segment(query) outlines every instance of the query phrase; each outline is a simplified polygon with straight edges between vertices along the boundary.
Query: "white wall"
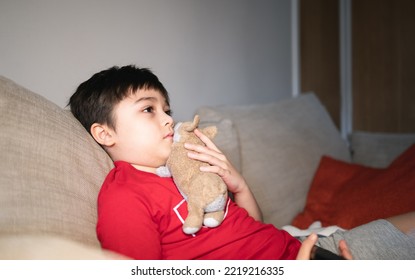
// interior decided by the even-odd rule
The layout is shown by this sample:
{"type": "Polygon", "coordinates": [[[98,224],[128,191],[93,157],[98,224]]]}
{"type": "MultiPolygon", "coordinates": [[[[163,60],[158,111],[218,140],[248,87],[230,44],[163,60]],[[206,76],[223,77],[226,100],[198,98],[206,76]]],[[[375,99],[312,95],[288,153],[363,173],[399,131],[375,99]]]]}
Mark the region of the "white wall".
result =
{"type": "Polygon", "coordinates": [[[116,0],[74,0],[68,1],[46,0],[27,1],[1,0],[0,5],[0,74],[9,78],[64,107],[79,83],[87,79],[96,72],[114,65],[134,64],[151,68],[165,85],[171,96],[174,116],[179,121],[191,118],[196,107],[203,105],[265,103],[290,96],[292,89],[290,0],[116,0]]]}

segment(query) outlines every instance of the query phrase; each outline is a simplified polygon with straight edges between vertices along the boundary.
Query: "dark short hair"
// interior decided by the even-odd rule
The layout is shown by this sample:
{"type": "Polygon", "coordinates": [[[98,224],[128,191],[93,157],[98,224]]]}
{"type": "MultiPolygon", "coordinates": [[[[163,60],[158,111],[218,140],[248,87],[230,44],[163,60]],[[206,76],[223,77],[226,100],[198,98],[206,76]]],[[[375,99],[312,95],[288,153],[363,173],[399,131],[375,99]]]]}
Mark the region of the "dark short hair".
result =
{"type": "Polygon", "coordinates": [[[121,67],[115,66],[97,73],[85,82],[81,83],[75,92],[70,98],[68,104],[72,113],[80,122],[90,134],[90,129],[93,123],[105,124],[114,129],[115,129],[115,120],[113,114],[113,108],[126,97],[132,93],[140,89],[151,89],[159,91],[165,99],[168,106],[169,100],[168,92],[155,74],[147,68],[139,68],[133,65],[130,65],[121,67]]]}

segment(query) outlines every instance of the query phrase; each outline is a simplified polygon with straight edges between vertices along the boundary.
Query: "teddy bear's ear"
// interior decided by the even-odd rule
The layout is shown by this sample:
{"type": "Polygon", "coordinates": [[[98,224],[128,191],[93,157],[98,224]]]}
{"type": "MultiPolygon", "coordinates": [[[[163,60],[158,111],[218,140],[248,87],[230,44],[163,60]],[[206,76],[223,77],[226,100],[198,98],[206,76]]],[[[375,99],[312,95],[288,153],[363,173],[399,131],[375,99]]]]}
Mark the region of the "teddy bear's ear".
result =
{"type": "Polygon", "coordinates": [[[216,136],[217,132],[217,127],[215,126],[208,126],[210,127],[206,127],[202,129],[201,128],[201,132],[205,135],[210,139],[212,139],[216,136]]]}

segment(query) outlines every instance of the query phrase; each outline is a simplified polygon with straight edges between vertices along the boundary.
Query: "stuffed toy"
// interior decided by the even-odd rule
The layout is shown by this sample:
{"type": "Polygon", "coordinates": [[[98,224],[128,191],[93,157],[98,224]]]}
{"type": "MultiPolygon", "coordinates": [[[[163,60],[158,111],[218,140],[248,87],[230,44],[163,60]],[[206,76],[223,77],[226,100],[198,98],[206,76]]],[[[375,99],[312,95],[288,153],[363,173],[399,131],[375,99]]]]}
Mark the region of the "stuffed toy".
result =
{"type": "MultiPolygon", "coordinates": [[[[183,226],[183,231],[187,234],[193,234],[200,230],[203,225],[207,227],[216,227],[220,225],[224,218],[224,211],[226,202],[228,198],[227,187],[220,176],[214,173],[200,171],[200,167],[209,164],[189,158],[187,154],[189,151],[184,148],[184,143],[188,143],[201,145],[205,144],[192,132],[198,127],[199,121],[199,117],[197,114],[192,122],[177,123],[175,127],[174,140],[171,153],[165,166],[159,168],[157,173],[161,176],[166,177],[172,176],[175,183],[183,197],[186,199],[188,206],[188,215],[185,220],[183,226]]],[[[199,130],[212,140],[215,136],[218,129],[214,126],[210,126],[199,130]]]]}

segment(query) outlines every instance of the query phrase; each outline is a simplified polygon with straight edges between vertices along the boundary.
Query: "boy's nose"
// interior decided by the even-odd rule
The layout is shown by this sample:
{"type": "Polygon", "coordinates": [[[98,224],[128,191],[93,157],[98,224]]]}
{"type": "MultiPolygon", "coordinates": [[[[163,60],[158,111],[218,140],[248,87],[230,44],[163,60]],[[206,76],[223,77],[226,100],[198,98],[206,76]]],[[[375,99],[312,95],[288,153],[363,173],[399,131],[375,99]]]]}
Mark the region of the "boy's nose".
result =
{"type": "Polygon", "coordinates": [[[166,114],[164,115],[166,115],[165,124],[166,125],[171,125],[173,128],[174,124],[174,121],[172,117],[170,115],[166,114]]]}

